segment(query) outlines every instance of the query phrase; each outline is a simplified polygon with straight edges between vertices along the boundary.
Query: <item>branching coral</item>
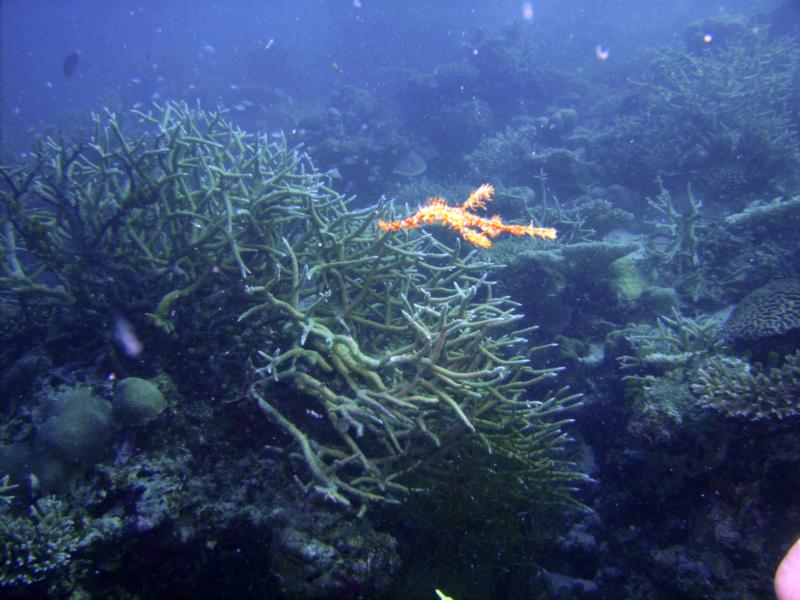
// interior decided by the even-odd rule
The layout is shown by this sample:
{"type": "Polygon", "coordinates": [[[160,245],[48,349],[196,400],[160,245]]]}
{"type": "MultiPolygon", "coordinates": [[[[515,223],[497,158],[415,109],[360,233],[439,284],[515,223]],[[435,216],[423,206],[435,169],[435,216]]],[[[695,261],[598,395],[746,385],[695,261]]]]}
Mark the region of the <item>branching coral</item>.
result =
{"type": "Polygon", "coordinates": [[[0,583],[3,587],[13,587],[35,583],[53,577],[61,571],[66,572],[69,568],[71,557],[81,542],[73,520],[64,516],[63,503],[52,497],[42,499],[30,507],[30,517],[13,517],[6,512],[0,519],[0,543],[2,547],[3,565],[0,583]]]}
{"type": "Polygon", "coordinates": [[[0,505],[10,503],[14,497],[14,496],[11,492],[19,486],[16,484],[10,484],[10,475],[4,475],[0,480],[0,505]]]}
{"type": "Polygon", "coordinates": [[[285,140],[247,136],[223,118],[224,111],[207,112],[172,102],[149,113],[96,115],[93,134],[85,144],[71,144],[52,138],[40,144],[26,165],[0,168],[0,235],[3,251],[0,266],[0,298],[14,328],[18,347],[57,340],[59,350],[79,347],[86,362],[122,361],[112,343],[113,322],[122,313],[141,339],[145,351],[137,358],[156,366],[163,358],[179,354],[188,360],[197,349],[207,345],[223,349],[200,359],[209,376],[244,380],[242,372],[249,352],[245,347],[235,317],[250,305],[243,291],[244,281],[267,281],[276,267],[271,257],[281,253],[281,240],[270,236],[270,223],[298,216],[297,203],[314,213],[311,204],[342,200],[327,187],[329,179],[315,170],[306,156],[286,146],[285,140]],[[296,205],[284,211],[287,198],[296,205]]]}
{"type": "Polygon", "coordinates": [[[668,185],[693,183],[708,201],[735,201],[747,194],[763,194],[765,189],[777,189],[777,179],[797,166],[797,132],[791,107],[796,101],[796,73],[800,59],[800,47],[796,42],[778,38],[771,39],[765,30],[747,27],[738,35],[727,38],[724,44],[708,43],[698,54],[672,49],[660,55],[637,85],[640,91],[637,95],[642,110],[640,114],[618,120],[611,135],[613,140],[600,159],[616,181],[640,181],[659,173],[668,185]]]}
{"type": "Polygon", "coordinates": [[[629,327],[625,332],[625,337],[634,352],[632,355],[621,355],[616,359],[622,369],[635,369],[646,372],[655,372],[659,374],[672,369],[686,367],[710,355],[717,350],[720,344],[718,337],[720,322],[716,317],[703,315],[693,319],[683,315],[673,307],[671,317],[663,315],[659,317],[657,327],[642,324],[629,327]]]}
{"type": "Polygon", "coordinates": [[[76,556],[80,549],[112,535],[112,529],[118,525],[114,519],[107,522],[88,519],[84,522],[77,522],[74,514],[70,513],[66,504],[51,495],[40,499],[29,507],[29,516],[13,515],[9,506],[0,507],[0,588],[21,588],[41,584],[40,591],[48,590],[48,595],[64,597],[75,591],[76,584],[88,564],[76,556]]]}
{"type": "Polygon", "coordinates": [[[265,413],[295,440],[293,455],[308,473],[298,477],[304,486],[340,503],[397,502],[408,490],[402,480],[413,471],[424,471],[449,451],[477,440],[486,451],[500,454],[517,466],[518,477],[547,481],[545,497],[567,500],[567,488],[578,479],[569,464],[554,457],[550,450],[566,441],[557,414],[580,401],[578,396],[557,392],[535,402],[526,397],[527,388],[556,374],[554,369],[534,369],[527,354],[519,349],[524,331],[514,331],[513,323],[521,318],[510,299],[496,296],[486,274],[491,265],[439,242],[426,233],[404,241],[370,234],[371,213],[347,213],[342,203],[316,207],[317,220],[312,222],[297,245],[283,238],[284,265],[266,285],[251,287],[249,292],[263,301],[241,315],[244,322],[264,312],[274,312],[286,321],[283,330],[293,336],[264,353],[251,394],[265,413]],[[289,382],[311,401],[298,411],[297,401],[286,397],[284,382],[289,382]]]}
{"type": "Polygon", "coordinates": [[[711,358],[700,368],[692,388],[703,404],[732,419],[757,423],[762,422],[776,424],[794,423],[800,413],[800,350],[787,356],[781,366],[768,369],[757,367],[741,359],[733,357],[721,356],[711,358]]]}
{"type": "MultiPolygon", "coordinates": [[[[197,385],[199,372],[216,393],[245,391],[284,435],[285,452],[301,485],[344,504],[364,507],[371,502],[399,502],[407,490],[405,475],[434,473],[429,467],[462,444],[477,445],[513,464],[520,479],[542,483],[539,501],[569,501],[568,491],[581,477],[557,452],[566,441],[561,412],[579,403],[579,396],[533,388],[540,381],[553,379],[557,369],[535,369],[516,323],[520,318],[511,299],[498,297],[488,275],[492,267],[458,245],[449,248],[426,232],[414,237],[382,234],[373,226],[383,209],[352,210],[305,154],[278,139],[248,135],[226,121],[223,114],[172,103],[149,112],[134,112],[136,133],[130,134],[114,114],[95,118],[96,131],[87,145],[73,146],[49,139],[24,169],[1,169],[3,263],[0,275],[3,298],[24,319],[47,321],[59,335],[99,344],[109,338],[108,315],[120,310],[146,338],[141,359],[150,358],[181,384],[197,385]],[[171,359],[170,347],[181,356],[195,356],[198,362],[171,359]]],[[[507,224],[471,214],[491,197],[491,187],[483,187],[456,209],[436,201],[416,223],[443,222],[483,246],[502,231],[553,238],[555,231],[507,224]]]]}
{"type": "Polygon", "coordinates": [[[516,236],[527,235],[533,238],[556,239],[556,229],[510,224],[503,223],[500,215],[489,218],[477,216],[473,211],[485,208],[485,202],[490,201],[495,189],[489,184],[484,184],[472,192],[464,203],[459,207],[449,206],[443,198],[431,198],[414,214],[404,219],[388,222],[382,220],[377,224],[381,231],[394,232],[404,229],[413,229],[439,222],[458,232],[466,240],[477,247],[488,248],[492,245],[491,239],[503,232],[516,236]]]}

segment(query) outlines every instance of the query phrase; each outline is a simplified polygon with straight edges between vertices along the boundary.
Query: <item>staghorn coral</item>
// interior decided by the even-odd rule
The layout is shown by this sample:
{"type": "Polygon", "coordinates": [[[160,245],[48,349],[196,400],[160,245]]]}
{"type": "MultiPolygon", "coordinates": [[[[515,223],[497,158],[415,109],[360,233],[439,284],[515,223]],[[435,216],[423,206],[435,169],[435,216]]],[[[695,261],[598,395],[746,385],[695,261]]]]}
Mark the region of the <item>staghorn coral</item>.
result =
{"type": "MultiPolygon", "coordinates": [[[[133,134],[115,114],[95,117],[95,132],[84,146],[48,139],[25,166],[0,169],[3,302],[31,325],[30,338],[35,341],[46,334],[34,325],[45,321],[64,338],[86,344],[80,358],[97,354],[119,364],[127,359],[111,349],[107,314],[123,313],[140,335],[145,349],[136,359],[162,365],[177,385],[203,386],[230,399],[250,397],[278,430],[279,452],[291,463],[301,488],[362,510],[371,502],[399,503],[410,488],[403,481],[414,471],[418,488],[437,479],[433,468],[466,444],[504,458],[521,480],[539,484],[536,501],[574,503],[568,493],[582,477],[558,453],[567,441],[562,413],[580,402],[580,396],[536,387],[555,378],[557,368],[535,369],[516,323],[521,317],[510,299],[498,296],[488,274],[493,266],[424,232],[416,236],[382,234],[373,224],[387,213],[381,206],[354,211],[305,154],[279,140],[245,134],[225,120],[223,111],[207,112],[178,102],[134,113],[133,134]]],[[[552,237],[556,233],[471,215],[492,194],[485,188],[446,214],[477,240],[505,231],[552,237]]]]}
{"type": "Polygon", "coordinates": [[[690,388],[690,381],[687,375],[692,367],[715,351],[718,345],[716,335],[720,324],[714,317],[702,316],[695,318],[686,317],[673,307],[671,316],[662,315],[655,326],[644,324],[630,325],[621,331],[630,349],[630,353],[617,356],[616,360],[621,370],[633,373],[622,377],[625,384],[625,395],[631,406],[631,417],[627,429],[636,436],[657,442],[666,442],[675,436],[692,421],[697,411],[696,403],[690,388]]]}
{"type": "Polygon", "coordinates": [[[414,214],[404,219],[389,222],[380,220],[377,227],[385,232],[394,232],[404,229],[415,229],[424,224],[432,224],[439,222],[458,232],[466,240],[477,247],[488,248],[492,245],[491,239],[503,232],[516,236],[527,235],[533,238],[556,239],[556,230],[552,228],[533,227],[532,223],[527,226],[503,223],[501,217],[486,218],[475,215],[473,211],[485,208],[485,202],[490,201],[495,190],[490,184],[483,184],[471,193],[460,207],[449,206],[443,198],[431,198],[414,214]]]}
{"type": "Polygon", "coordinates": [[[439,242],[427,233],[405,240],[391,241],[399,236],[372,237],[362,228],[371,215],[349,222],[335,205],[320,210],[315,236],[330,246],[334,240],[348,239],[347,260],[334,257],[322,261],[316,252],[317,242],[293,247],[284,242],[288,267],[266,286],[253,287],[250,292],[264,301],[240,317],[244,322],[263,311],[274,311],[287,321],[283,328],[291,337],[271,352],[262,352],[263,361],[250,392],[264,412],[295,441],[290,457],[306,468],[300,480],[306,488],[342,504],[378,502],[396,503],[410,490],[401,481],[415,471],[425,472],[467,444],[506,458],[521,480],[542,481],[540,500],[551,497],[570,502],[566,494],[575,477],[568,462],[556,459],[549,451],[566,440],[554,417],[580,399],[557,392],[535,402],[524,398],[528,388],[555,375],[555,370],[531,368],[528,356],[515,349],[525,331],[512,329],[519,318],[508,298],[496,297],[485,272],[492,267],[439,242]],[[304,413],[297,408],[298,399],[286,397],[284,383],[292,383],[306,400],[304,413]],[[280,297],[275,293],[281,282],[290,284],[280,297]],[[353,228],[364,235],[353,237],[353,228]]]}
{"type": "Polygon", "coordinates": [[[0,480],[0,504],[9,504],[13,500],[14,496],[11,492],[19,486],[16,484],[10,484],[10,475],[4,475],[0,480]]]}
{"type": "Polygon", "coordinates": [[[696,379],[692,385],[692,389],[702,403],[729,418],[758,423],[762,422],[778,424],[797,417],[800,413],[800,350],[787,356],[781,366],[768,369],[755,366],[741,359],[727,356],[715,356],[705,361],[698,371],[696,379]]]}
{"type": "Polygon", "coordinates": [[[657,178],[659,193],[653,198],[647,197],[647,204],[658,214],[658,218],[647,223],[653,228],[650,234],[650,243],[646,245],[647,260],[659,274],[660,278],[672,283],[676,289],[688,291],[695,299],[703,282],[697,271],[700,263],[698,247],[702,227],[700,223],[702,202],[695,199],[690,184],[687,188],[687,206],[682,212],[675,207],[670,193],[663,185],[661,179],[657,178]]]}
{"type": "Polygon", "coordinates": [[[621,354],[616,359],[621,369],[635,370],[660,374],[677,368],[681,369],[697,362],[715,352],[720,344],[717,338],[720,322],[715,316],[701,315],[696,318],[687,317],[673,307],[670,317],[663,315],[658,318],[656,327],[645,324],[630,325],[622,331],[626,341],[630,344],[631,354],[621,354]]]}

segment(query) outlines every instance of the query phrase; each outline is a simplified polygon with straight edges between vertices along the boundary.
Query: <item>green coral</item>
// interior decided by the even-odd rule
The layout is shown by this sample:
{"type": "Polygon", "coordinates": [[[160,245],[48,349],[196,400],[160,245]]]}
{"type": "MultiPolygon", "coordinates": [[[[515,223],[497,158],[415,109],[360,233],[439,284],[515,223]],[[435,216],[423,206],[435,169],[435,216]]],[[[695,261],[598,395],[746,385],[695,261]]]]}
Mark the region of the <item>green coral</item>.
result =
{"type": "Polygon", "coordinates": [[[47,496],[30,505],[28,515],[15,515],[9,506],[0,507],[0,588],[18,588],[35,586],[51,595],[61,597],[71,592],[75,592],[80,578],[86,575],[88,563],[78,556],[81,549],[112,535],[120,524],[115,520],[98,521],[80,518],[62,501],[53,496],[47,496]]]}
{"type": "Polygon", "coordinates": [[[782,365],[770,368],[755,366],[737,357],[719,356],[709,358],[698,371],[697,376],[691,388],[703,404],[728,418],[745,422],[789,425],[795,422],[800,413],[800,350],[785,357],[782,365]]]}
{"type": "Polygon", "coordinates": [[[45,335],[36,325],[44,322],[124,370],[132,362],[109,345],[107,315],[123,312],[145,347],[134,366],[166,364],[177,384],[206,385],[233,395],[245,392],[288,438],[286,454],[304,488],[344,504],[365,507],[372,502],[399,502],[407,494],[409,473],[429,473],[438,456],[466,444],[506,458],[525,479],[542,482],[542,497],[568,502],[570,490],[582,477],[557,453],[565,443],[563,411],[579,403],[579,396],[564,391],[531,393],[533,383],[553,380],[558,369],[533,367],[514,302],[499,295],[488,274],[494,266],[480,259],[477,252],[446,244],[424,232],[380,234],[375,220],[396,218],[386,206],[351,211],[348,200],[334,191],[306,154],[282,140],[246,134],[227,122],[222,111],[208,112],[173,102],[150,112],[132,111],[133,124],[113,114],[96,117],[93,136],[81,146],[48,139],[23,168],[0,168],[3,257],[0,274],[5,301],[31,329],[33,340],[45,335]],[[179,354],[187,360],[168,360],[179,354]]]}
{"type": "Polygon", "coordinates": [[[164,396],[157,386],[150,381],[135,377],[130,377],[121,380],[116,384],[112,405],[112,414],[115,420],[121,424],[134,426],[143,425],[154,419],[164,411],[167,404],[164,396]]]}
{"type": "Polygon", "coordinates": [[[300,245],[292,245],[283,237],[284,266],[267,285],[250,288],[250,293],[262,301],[241,316],[243,322],[267,312],[281,316],[286,337],[277,349],[262,352],[262,364],[256,371],[256,381],[250,392],[265,413],[295,440],[295,458],[308,469],[304,485],[340,503],[395,502],[409,491],[400,479],[432,463],[435,456],[475,438],[486,451],[500,453],[516,463],[523,474],[542,469],[551,473],[550,494],[566,495],[557,480],[571,480],[569,465],[552,457],[547,450],[562,440],[554,416],[577,402],[579,397],[561,393],[533,403],[523,396],[528,385],[555,376],[555,370],[531,368],[529,357],[515,349],[525,331],[514,331],[513,323],[521,318],[507,298],[497,297],[485,272],[493,266],[478,259],[475,251],[466,256],[426,234],[379,236],[372,227],[365,227],[369,214],[347,216],[341,205],[320,206],[300,245]],[[280,401],[283,382],[290,382],[314,407],[300,419],[287,417],[293,403],[280,401]]]}
{"type": "Polygon", "coordinates": [[[638,300],[648,286],[648,283],[642,274],[637,264],[637,260],[629,256],[617,260],[611,265],[612,279],[610,284],[612,288],[617,294],[620,299],[625,302],[633,302],[638,300]]]}
{"type": "Polygon", "coordinates": [[[671,49],[661,52],[636,86],[641,111],[636,115],[619,119],[609,134],[603,153],[597,156],[616,181],[635,183],[652,178],[653,174],[661,174],[668,185],[693,181],[709,200],[737,200],[747,194],[762,193],[766,189],[777,189],[779,176],[797,166],[797,132],[791,107],[796,104],[796,75],[800,57],[800,47],[795,41],[770,36],[765,28],[741,27],[730,31],[723,44],[713,40],[692,51],[671,49]]]}
{"type": "Polygon", "coordinates": [[[4,475],[0,480],[0,504],[8,504],[13,500],[14,496],[11,492],[19,486],[16,484],[10,484],[10,475],[4,475]]]}
{"type": "Polygon", "coordinates": [[[43,410],[47,419],[37,427],[35,447],[60,460],[94,462],[100,459],[108,450],[107,445],[113,433],[111,422],[111,406],[106,400],[96,397],[90,389],[81,387],[63,387],[55,393],[43,400],[43,410]]]}

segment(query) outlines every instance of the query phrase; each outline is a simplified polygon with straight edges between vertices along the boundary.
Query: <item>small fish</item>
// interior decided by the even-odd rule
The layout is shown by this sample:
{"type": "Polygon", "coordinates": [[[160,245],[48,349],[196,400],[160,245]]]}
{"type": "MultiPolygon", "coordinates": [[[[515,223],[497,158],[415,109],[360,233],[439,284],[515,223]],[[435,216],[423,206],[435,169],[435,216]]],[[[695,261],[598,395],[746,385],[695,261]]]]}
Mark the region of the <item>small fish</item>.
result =
{"type": "Polygon", "coordinates": [[[74,73],[78,65],[79,61],[79,55],[77,51],[73,51],[65,57],[62,66],[62,72],[65,77],[71,77],[74,73]]]}

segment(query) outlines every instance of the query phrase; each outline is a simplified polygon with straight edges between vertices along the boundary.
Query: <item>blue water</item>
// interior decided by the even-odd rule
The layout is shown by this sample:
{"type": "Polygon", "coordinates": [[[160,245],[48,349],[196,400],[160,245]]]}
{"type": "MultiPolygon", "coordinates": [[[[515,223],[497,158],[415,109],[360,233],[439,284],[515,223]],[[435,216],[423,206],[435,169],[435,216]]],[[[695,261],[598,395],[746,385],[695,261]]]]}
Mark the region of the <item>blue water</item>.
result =
{"type": "MultiPolygon", "coordinates": [[[[77,126],[88,112],[112,101],[121,108],[160,99],[200,99],[207,104],[233,104],[243,99],[260,100],[253,90],[238,92],[232,86],[278,88],[302,102],[326,103],[332,91],[347,84],[362,87],[386,102],[391,102],[406,71],[428,72],[469,53],[477,33],[521,24],[542,42],[540,62],[587,76],[601,84],[614,84],[623,75],[617,70],[665,44],[680,43],[686,24],[711,15],[757,13],[763,9],[750,2],[673,2],[668,9],[654,3],[601,2],[591,7],[582,2],[541,2],[535,4],[533,22],[523,22],[520,2],[363,2],[361,9],[346,1],[199,3],[195,2],[137,3],[77,2],[57,7],[48,1],[8,1],[3,4],[3,138],[16,150],[23,150],[32,136],[77,126]],[[71,78],[62,74],[63,59],[76,50],[81,58],[71,78]],[[593,57],[597,44],[610,48],[614,61],[604,65],[593,57]]],[[[285,123],[271,123],[270,127],[281,128],[285,123]]]]}

